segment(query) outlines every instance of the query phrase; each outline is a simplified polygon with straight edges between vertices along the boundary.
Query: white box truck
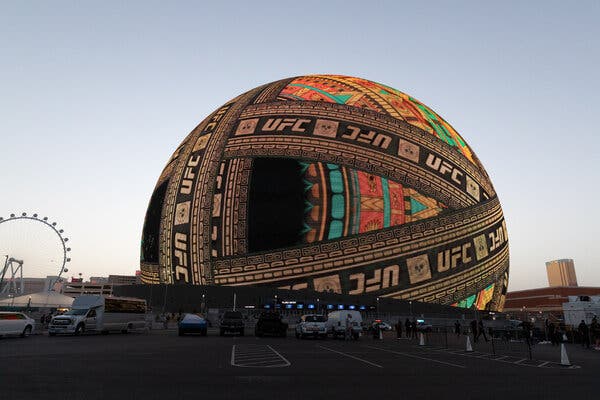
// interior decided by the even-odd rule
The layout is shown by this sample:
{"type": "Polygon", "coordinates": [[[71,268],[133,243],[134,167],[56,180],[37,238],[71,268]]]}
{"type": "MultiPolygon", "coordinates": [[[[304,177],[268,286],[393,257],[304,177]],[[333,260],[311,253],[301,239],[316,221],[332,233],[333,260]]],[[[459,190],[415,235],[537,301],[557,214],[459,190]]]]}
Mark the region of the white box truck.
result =
{"type": "Polygon", "coordinates": [[[326,325],[328,329],[328,332],[332,334],[334,338],[341,336],[345,336],[347,328],[353,339],[357,339],[361,336],[362,328],[362,317],[359,311],[353,310],[336,310],[338,311],[333,311],[328,314],[326,325]]]}
{"type": "Polygon", "coordinates": [[[57,334],[72,334],[77,335],[87,332],[107,333],[111,331],[118,331],[125,333],[135,330],[147,330],[146,313],[146,301],[142,299],[114,297],[107,297],[95,295],[83,295],[75,298],[70,310],[63,314],[53,317],[49,325],[49,335],[53,336],[57,334]]]}

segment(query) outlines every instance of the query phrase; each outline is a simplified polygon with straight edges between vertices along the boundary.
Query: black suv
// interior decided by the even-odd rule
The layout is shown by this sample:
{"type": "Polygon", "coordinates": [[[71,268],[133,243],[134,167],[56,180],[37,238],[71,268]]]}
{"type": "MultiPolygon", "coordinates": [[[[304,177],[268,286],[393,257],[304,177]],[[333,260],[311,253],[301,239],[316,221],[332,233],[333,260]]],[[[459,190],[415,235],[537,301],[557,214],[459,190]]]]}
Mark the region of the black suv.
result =
{"type": "Polygon", "coordinates": [[[260,315],[255,327],[255,334],[257,337],[261,337],[265,334],[283,337],[286,337],[287,334],[288,324],[282,321],[280,314],[276,312],[262,312],[260,315]]]}
{"type": "Polygon", "coordinates": [[[224,336],[226,332],[239,333],[242,337],[244,334],[244,320],[241,312],[237,311],[226,311],[223,315],[220,324],[220,335],[224,336]]]}

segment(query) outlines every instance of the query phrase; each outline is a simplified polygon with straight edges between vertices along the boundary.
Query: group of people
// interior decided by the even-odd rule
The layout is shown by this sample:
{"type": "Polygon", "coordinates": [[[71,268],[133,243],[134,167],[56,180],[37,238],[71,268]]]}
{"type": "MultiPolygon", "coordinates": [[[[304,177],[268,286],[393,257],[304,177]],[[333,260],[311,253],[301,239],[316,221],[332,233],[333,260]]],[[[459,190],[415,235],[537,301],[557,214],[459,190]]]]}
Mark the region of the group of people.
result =
{"type": "MultiPolygon", "coordinates": [[[[406,338],[411,339],[417,337],[418,328],[416,319],[414,317],[412,320],[407,317],[404,323],[404,327],[406,332],[406,338]]],[[[399,318],[395,326],[398,340],[402,338],[403,328],[402,321],[399,318]]]]}
{"type": "Polygon", "coordinates": [[[49,325],[53,317],[57,315],[62,315],[64,311],[60,311],[58,310],[53,313],[54,312],[50,311],[46,314],[47,313],[43,313],[40,317],[40,322],[42,327],[45,328],[49,325]]]}
{"type": "Polygon", "coordinates": [[[577,330],[582,347],[587,347],[589,350],[591,342],[594,342],[594,350],[600,350],[600,324],[595,316],[589,326],[582,319],[577,330]]]}
{"type": "Polygon", "coordinates": [[[174,314],[176,313],[163,313],[159,314],[156,314],[156,322],[161,322],[163,325],[163,329],[168,329],[168,328],[170,321],[175,321],[179,322],[182,318],[182,314],[180,313],[174,314]]]}
{"type": "Polygon", "coordinates": [[[566,336],[564,326],[558,325],[546,319],[545,324],[547,338],[553,345],[557,346],[566,339],[566,336]]]}
{"type": "Polygon", "coordinates": [[[471,333],[473,337],[473,343],[477,343],[480,337],[482,334],[484,339],[487,343],[489,340],[486,334],[484,325],[482,320],[476,321],[478,320],[473,319],[470,323],[471,333]]]}

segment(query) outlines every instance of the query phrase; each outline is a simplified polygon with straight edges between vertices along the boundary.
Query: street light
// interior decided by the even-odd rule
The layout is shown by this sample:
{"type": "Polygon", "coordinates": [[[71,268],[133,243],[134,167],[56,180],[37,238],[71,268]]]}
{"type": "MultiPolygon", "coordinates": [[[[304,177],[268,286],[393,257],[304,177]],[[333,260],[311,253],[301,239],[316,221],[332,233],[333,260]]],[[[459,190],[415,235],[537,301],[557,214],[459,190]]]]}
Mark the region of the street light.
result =
{"type": "Polygon", "coordinates": [[[321,313],[320,312],[320,300],[319,298],[315,299],[317,300],[317,314],[321,313]]]}
{"type": "Polygon", "coordinates": [[[412,300],[409,301],[409,305],[410,315],[412,319],[412,300]]]}
{"type": "Polygon", "coordinates": [[[377,318],[379,318],[379,297],[376,298],[377,306],[376,310],[377,314],[377,318]]]}

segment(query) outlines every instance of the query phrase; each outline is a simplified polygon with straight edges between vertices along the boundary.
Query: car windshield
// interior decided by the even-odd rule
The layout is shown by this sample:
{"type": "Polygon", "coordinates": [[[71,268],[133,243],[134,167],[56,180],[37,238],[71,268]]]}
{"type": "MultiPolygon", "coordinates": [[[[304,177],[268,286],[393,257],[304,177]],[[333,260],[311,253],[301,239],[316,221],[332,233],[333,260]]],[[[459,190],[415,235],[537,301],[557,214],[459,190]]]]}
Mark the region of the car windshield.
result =
{"type": "Polygon", "coordinates": [[[326,322],[327,320],[327,318],[325,316],[321,315],[309,315],[311,316],[306,316],[305,321],[308,322],[326,322]]]}
{"type": "Polygon", "coordinates": [[[233,311],[227,311],[229,312],[225,312],[223,318],[230,319],[241,319],[243,318],[241,312],[233,311]]]}
{"type": "Polygon", "coordinates": [[[72,309],[63,314],[64,315],[83,315],[87,313],[89,311],[86,309],[72,309]]]}
{"type": "Polygon", "coordinates": [[[183,322],[202,322],[204,319],[201,317],[197,315],[192,314],[188,314],[183,318],[183,322]]]}
{"type": "Polygon", "coordinates": [[[278,313],[274,312],[265,312],[260,315],[260,319],[269,320],[278,320],[280,319],[280,315],[278,313]]]}

